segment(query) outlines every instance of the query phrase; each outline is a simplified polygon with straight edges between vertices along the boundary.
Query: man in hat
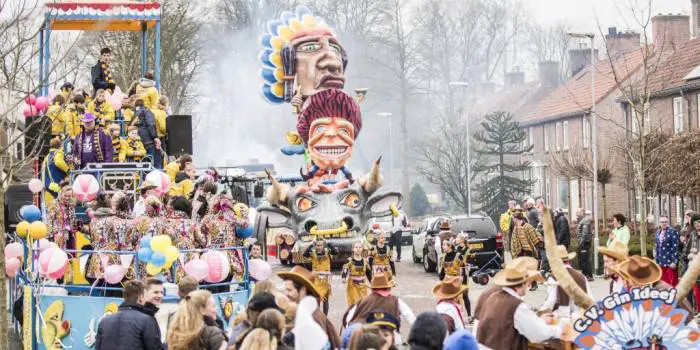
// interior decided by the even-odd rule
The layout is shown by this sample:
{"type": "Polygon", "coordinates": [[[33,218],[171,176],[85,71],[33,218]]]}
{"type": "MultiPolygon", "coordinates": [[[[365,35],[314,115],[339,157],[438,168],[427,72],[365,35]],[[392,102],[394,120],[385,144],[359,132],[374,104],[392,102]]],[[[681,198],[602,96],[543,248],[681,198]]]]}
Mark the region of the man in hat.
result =
{"type": "MultiPolygon", "coordinates": [[[[323,297],[317,287],[317,275],[300,266],[295,266],[290,271],[277,273],[279,277],[284,280],[285,288],[285,294],[292,302],[299,303],[304,297],[309,296],[316,298],[317,302],[323,297]]],[[[341,345],[339,336],[335,328],[322,311],[317,307],[312,314],[312,318],[325,332],[331,344],[331,349],[336,349],[341,345]]]]}
{"type": "Polygon", "coordinates": [[[679,233],[676,229],[669,225],[669,218],[666,216],[661,216],[659,221],[660,226],[656,233],[656,242],[654,252],[654,256],[658,265],[661,267],[662,273],[662,280],[672,286],[678,285],[678,274],[677,270],[679,257],[678,250],[680,243],[679,233]]]}
{"type": "MultiPolygon", "coordinates": [[[[445,220],[440,223],[439,227],[440,231],[435,239],[434,243],[434,247],[436,254],[437,261],[439,262],[440,258],[442,254],[442,242],[450,239],[456,236],[451,232],[451,228],[450,224],[448,220],[445,220]]],[[[438,265],[438,270],[440,267],[438,265]]]]}
{"type": "Polygon", "coordinates": [[[83,125],[82,131],[74,138],[73,145],[73,159],[78,169],[83,169],[90,163],[108,163],[113,161],[113,148],[111,138],[101,129],[96,128],[94,115],[86,112],[82,119],[83,125]]]}
{"type": "MultiPolygon", "coordinates": [[[[514,224],[511,245],[510,244],[511,256],[514,258],[525,256],[533,257],[539,260],[541,259],[540,253],[544,248],[544,241],[542,235],[536,231],[534,227],[528,223],[523,213],[517,213],[513,217],[514,224]]],[[[534,291],[537,287],[536,282],[531,285],[534,291]]],[[[541,266],[542,271],[544,266],[541,266]]]]}
{"type": "Polygon", "coordinates": [[[609,294],[622,292],[624,288],[623,280],[611,270],[611,267],[628,258],[628,249],[627,245],[620,241],[616,241],[609,247],[603,246],[599,247],[599,252],[603,257],[604,271],[606,278],[610,278],[609,294]]]}
{"type": "Polygon", "coordinates": [[[527,350],[528,342],[537,343],[553,338],[569,337],[568,332],[563,332],[562,327],[549,324],[528,307],[523,298],[526,294],[530,283],[540,272],[530,271],[511,262],[507,264],[505,268],[497,273],[493,280],[494,284],[503,288],[491,294],[487,301],[488,307],[481,312],[477,334],[477,339],[480,343],[491,349],[510,349],[527,350]]]}
{"type": "MultiPolygon", "coordinates": [[[[561,286],[558,286],[556,280],[553,275],[550,275],[548,279],[549,284],[548,289],[548,296],[545,302],[539,310],[551,310],[553,311],[562,308],[567,309],[569,314],[573,314],[577,312],[578,308],[561,286]]],[[[557,254],[562,261],[569,274],[574,280],[578,286],[588,294],[591,295],[590,289],[585,275],[571,266],[571,261],[576,257],[576,253],[574,252],[569,253],[564,245],[557,245],[557,254]]]]}
{"type": "Polygon", "coordinates": [[[397,344],[398,337],[397,337],[400,326],[400,320],[395,316],[390,313],[380,309],[381,310],[373,310],[367,318],[367,324],[378,327],[380,335],[385,339],[387,343],[392,345],[388,348],[391,350],[396,348],[394,344],[397,344]]]}
{"type": "Polygon", "coordinates": [[[159,197],[158,193],[154,190],[158,187],[150,181],[147,180],[142,182],[141,186],[137,189],[139,192],[140,196],[134,205],[132,212],[134,218],[137,218],[145,214],[146,199],[151,196],[159,197]]]}
{"type": "Polygon", "coordinates": [[[405,318],[409,325],[415,321],[416,316],[407,304],[403,300],[396,296],[392,295],[391,290],[393,286],[391,281],[388,277],[386,273],[382,274],[374,274],[370,286],[372,292],[363,298],[347,312],[346,320],[349,320],[348,325],[357,322],[364,322],[372,310],[381,309],[396,316],[405,318]]]}
{"type": "Polygon", "coordinates": [[[462,307],[459,303],[459,300],[467,289],[467,286],[462,284],[460,278],[452,276],[444,279],[433,287],[432,292],[438,302],[436,307],[436,311],[443,316],[448,327],[449,333],[451,333],[459,329],[463,329],[466,321],[462,311],[462,307]]]}

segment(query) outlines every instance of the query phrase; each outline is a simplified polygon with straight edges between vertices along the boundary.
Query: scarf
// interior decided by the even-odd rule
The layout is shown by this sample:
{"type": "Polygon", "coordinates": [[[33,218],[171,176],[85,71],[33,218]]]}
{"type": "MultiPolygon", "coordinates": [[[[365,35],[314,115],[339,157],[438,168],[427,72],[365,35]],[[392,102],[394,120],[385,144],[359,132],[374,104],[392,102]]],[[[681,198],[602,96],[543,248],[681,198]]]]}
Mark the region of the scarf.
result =
{"type": "MultiPolygon", "coordinates": [[[[100,132],[97,128],[93,130],[93,148],[99,162],[104,162],[104,156],[102,152],[100,141],[100,132]]],[[[78,157],[81,157],[83,148],[83,142],[85,135],[85,130],[76,136],[76,141],[74,146],[77,151],[76,153],[78,157]]]]}

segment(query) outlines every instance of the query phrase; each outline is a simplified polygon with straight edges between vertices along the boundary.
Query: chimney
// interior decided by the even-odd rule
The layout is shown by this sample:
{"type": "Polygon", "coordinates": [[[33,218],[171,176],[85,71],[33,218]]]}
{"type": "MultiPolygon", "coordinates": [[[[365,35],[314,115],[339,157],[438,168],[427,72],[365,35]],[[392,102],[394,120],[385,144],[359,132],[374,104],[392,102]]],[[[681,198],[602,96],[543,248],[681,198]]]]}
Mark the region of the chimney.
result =
{"type": "MultiPolygon", "coordinates": [[[[578,48],[576,49],[570,49],[569,52],[570,76],[574,76],[579,72],[586,67],[590,65],[590,48],[578,48]]],[[[596,48],[594,51],[594,58],[597,62],[598,51],[596,48]]]]}
{"type": "Polygon", "coordinates": [[[665,50],[674,51],[684,45],[690,39],[690,16],[679,14],[660,14],[652,17],[652,28],[654,45],[656,50],[665,50]]]}
{"type": "Polygon", "coordinates": [[[520,85],[524,83],[524,80],[525,76],[524,72],[520,71],[520,67],[516,66],[514,71],[506,73],[505,79],[506,87],[510,87],[520,85]]]}
{"type": "Polygon", "coordinates": [[[551,87],[553,88],[558,86],[560,81],[559,68],[560,70],[560,63],[557,61],[539,61],[538,66],[539,80],[541,85],[547,87],[551,87]]]}
{"type": "Polygon", "coordinates": [[[697,37],[700,36],[700,0],[691,0],[692,6],[692,15],[691,13],[692,20],[691,18],[692,24],[692,33],[693,37],[697,37]]]}
{"type": "Polygon", "coordinates": [[[618,32],[616,27],[608,27],[608,33],[605,37],[609,57],[615,58],[622,53],[640,49],[640,34],[632,31],[622,32],[618,32]]]}

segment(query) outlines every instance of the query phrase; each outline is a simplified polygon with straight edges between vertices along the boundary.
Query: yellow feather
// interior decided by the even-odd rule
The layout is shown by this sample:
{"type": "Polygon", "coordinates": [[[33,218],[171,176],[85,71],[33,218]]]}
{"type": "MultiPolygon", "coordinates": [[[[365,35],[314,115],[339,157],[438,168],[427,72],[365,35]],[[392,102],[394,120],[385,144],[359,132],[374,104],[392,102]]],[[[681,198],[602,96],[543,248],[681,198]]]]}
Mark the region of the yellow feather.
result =
{"type": "Polygon", "coordinates": [[[281,56],[279,52],[274,52],[269,56],[270,62],[276,67],[282,67],[282,61],[281,56]]]}
{"type": "Polygon", "coordinates": [[[271,38],[270,43],[274,51],[281,51],[281,50],[285,43],[284,39],[277,36],[275,36],[271,38]]]}
{"type": "Polygon", "coordinates": [[[277,81],[282,81],[284,77],[284,73],[282,69],[283,68],[278,68],[274,70],[274,75],[277,81]]]}
{"type": "Polygon", "coordinates": [[[290,27],[288,26],[280,26],[278,29],[279,36],[286,41],[289,41],[292,37],[294,33],[290,27]]]}
{"type": "Polygon", "coordinates": [[[277,83],[273,85],[272,84],[271,89],[272,93],[276,96],[281,97],[284,95],[284,85],[281,83],[277,83]]]}
{"type": "Polygon", "coordinates": [[[312,15],[304,15],[302,19],[302,20],[304,27],[309,28],[314,28],[317,24],[316,18],[312,15]]]}
{"type": "Polygon", "coordinates": [[[300,20],[296,18],[292,18],[289,22],[289,26],[291,27],[294,32],[296,32],[300,31],[303,27],[303,25],[300,20]]]}

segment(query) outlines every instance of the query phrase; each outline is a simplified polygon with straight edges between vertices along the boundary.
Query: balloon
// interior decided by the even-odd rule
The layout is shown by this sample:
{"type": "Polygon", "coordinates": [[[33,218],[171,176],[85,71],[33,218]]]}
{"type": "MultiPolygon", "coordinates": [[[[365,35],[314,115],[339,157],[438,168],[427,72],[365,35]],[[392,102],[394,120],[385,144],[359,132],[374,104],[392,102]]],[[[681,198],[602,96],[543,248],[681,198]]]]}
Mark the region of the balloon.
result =
{"type": "Polygon", "coordinates": [[[246,226],[248,227],[236,227],[235,232],[236,230],[236,236],[242,239],[244,239],[250,237],[253,233],[253,228],[250,226],[246,226]]]}
{"type": "Polygon", "coordinates": [[[143,236],[140,240],[140,246],[143,247],[148,247],[150,248],[152,237],[150,236],[143,236]]]}
{"type": "Polygon", "coordinates": [[[152,238],[150,244],[152,250],[158,252],[165,253],[165,250],[170,246],[172,246],[172,241],[169,236],[165,235],[159,235],[152,238]]]}
{"type": "Polygon", "coordinates": [[[166,258],[164,254],[160,252],[154,252],[151,256],[149,264],[151,264],[161,269],[166,262],[166,258]]]}
{"type": "Polygon", "coordinates": [[[45,250],[49,248],[51,246],[51,242],[49,242],[46,238],[42,238],[36,241],[35,240],[34,248],[39,250],[40,252],[45,250]]]}
{"type": "Polygon", "coordinates": [[[120,282],[125,276],[126,270],[123,266],[119,265],[108,265],[104,271],[103,276],[106,282],[110,284],[115,284],[120,282]]]}
{"type": "Polygon", "coordinates": [[[175,261],[170,261],[166,260],[165,264],[163,265],[164,266],[161,268],[166,270],[171,268],[174,262],[175,261]]]}
{"type": "Polygon", "coordinates": [[[36,101],[34,105],[39,111],[42,111],[46,109],[49,105],[49,101],[48,97],[44,96],[39,96],[41,97],[36,98],[36,101]]]}
{"type": "Polygon", "coordinates": [[[40,253],[39,257],[40,271],[46,276],[53,279],[57,279],[63,277],[68,264],[68,256],[64,251],[57,247],[51,247],[40,253]]]}
{"type": "Polygon", "coordinates": [[[41,192],[44,188],[44,184],[43,183],[40,179],[34,178],[28,182],[28,187],[32,193],[37,193],[41,192]]]}
{"type": "Polygon", "coordinates": [[[25,117],[29,117],[38,115],[38,111],[37,108],[32,105],[26,105],[23,110],[23,114],[25,117]]]}
{"type": "Polygon", "coordinates": [[[36,240],[39,239],[45,238],[47,235],[48,229],[47,225],[40,221],[36,221],[32,223],[31,223],[29,228],[29,232],[32,238],[36,240]]]}
{"type": "Polygon", "coordinates": [[[21,264],[20,260],[16,257],[6,257],[5,260],[5,267],[7,276],[11,278],[15,277],[19,270],[21,266],[21,264]]]}
{"type": "Polygon", "coordinates": [[[148,263],[146,266],[146,270],[147,274],[152,276],[156,275],[161,272],[162,268],[160,267],[158,267],[151,263],[148,263]]]}
{"type": "Polygon", "coordinates": [[[164,253],[166,258],[166,263],[175,261],[180,255],[179,249],[176,247],[171,245],[166,248],[166,249],[164,253]]]}
{"type": "Polygon", "coordinates": [[[142,261],[147,262],[150,260],[153,253],[151,249],[147,247],[143,247],[139,249],[137,253],[138,259],[142,261]]]}
{"type": "Polygon", "coordinates": [[[153,183],[157,187],[153,190],[162,195],[167,193],[170,187],[171,183],[169,176],[163,172],[159,170],[154,170],[147,174],[145,180],[153,183]]]}
{"type": "Polygon", "coordinates": [[[208,264],[204,261],[200,259],[194,259],[185,264],[184,269],[186,274],[191,277],[194,278],[199,282],[200,282],[209,276],[209,268],[208,264]]]}
{"type": "Polygon", "coordinates": [[[33,205],[26,205],[20,208],[20,216],[25,220],[31,223],[42,219],[41,211],[37,206],[33,205]]]}
{"type": "Polygon", "coordinates": [[[24,100],[27,105],[35,105],[37,99],[36,97],[33,93],[26,96],[24,100]]]}
{"type": "Polygon", "coordinates": [[[86,202],[93,200],[96,197],[99,190],[99,184],[97,180],[93,175],[87,174],[81,174],[75,178],[72,187],[74,193],[77,199],[81,201],[86,202]]]}
{"type": "Polygon", "coordinates": [[[265,261],[261,259],[250,259],[248,265],[250,275],[255,279],[259,281],[267,280],[272,274],[272,269],[270,265],[265,261]]]}
{"type": "Polygon", "coordinates": [[[24,254],[24,250],[23,245],[17,242],[13,242],[6,245],[4,250],[5,258],[15,258],[22,259],[24,254]]]}
{"type": "Polygon", "coordinates": [[[122,97],[121,95],[113,94],[109,99],[109,101],[115,111],[121,109],[122,105],[122,97]]]}
{"type": "Polygon", "coordinates": [[[17,225],[16,230],[17,234],[21,237],[23,238],[27,236],[29,232],[30,223],[27,221],[22,221],[17,225]]]}
{"type": "Polygon", "coordinates": [[[226,254],[219,251],[210,250],[202,255],[202,259],[206,262],[209,268],[208,275],[205,279],[208,282],[213,283],[217,283],[223,281],[228,275],[230,271],[230,264],[228,258],[226,254]]]}

